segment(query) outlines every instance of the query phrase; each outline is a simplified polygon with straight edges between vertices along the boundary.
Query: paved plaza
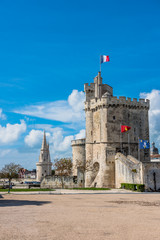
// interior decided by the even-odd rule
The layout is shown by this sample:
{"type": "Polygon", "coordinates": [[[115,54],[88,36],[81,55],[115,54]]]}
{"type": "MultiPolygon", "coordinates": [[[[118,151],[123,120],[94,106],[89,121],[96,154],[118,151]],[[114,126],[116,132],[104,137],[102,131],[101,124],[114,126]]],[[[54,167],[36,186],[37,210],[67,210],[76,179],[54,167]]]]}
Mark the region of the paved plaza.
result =
{"type": "Polygon", "coordinates": [[[159,234],[160,212],[160,194],[133,193],[129,192],[115,193],[111,192],[106,194],[75,194],[69,191],[70,194],[33,194],[4,194],[2,199],[0,197],[0,240],[73,240],[102,240],[106,239],[123,240],[141,240],[160,239],[159,234]]]}

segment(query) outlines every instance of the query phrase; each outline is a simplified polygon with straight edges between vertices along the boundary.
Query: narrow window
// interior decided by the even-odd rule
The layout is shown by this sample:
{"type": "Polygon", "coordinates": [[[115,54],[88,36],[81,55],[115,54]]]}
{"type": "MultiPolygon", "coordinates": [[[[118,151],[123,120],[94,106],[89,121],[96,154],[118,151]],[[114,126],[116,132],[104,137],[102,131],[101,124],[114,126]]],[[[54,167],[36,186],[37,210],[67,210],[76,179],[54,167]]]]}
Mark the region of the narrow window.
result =
{"type": "Polygon", "coordinates": [[[115,120],[115,116],[113,116],[113,120],[115,120]]]}

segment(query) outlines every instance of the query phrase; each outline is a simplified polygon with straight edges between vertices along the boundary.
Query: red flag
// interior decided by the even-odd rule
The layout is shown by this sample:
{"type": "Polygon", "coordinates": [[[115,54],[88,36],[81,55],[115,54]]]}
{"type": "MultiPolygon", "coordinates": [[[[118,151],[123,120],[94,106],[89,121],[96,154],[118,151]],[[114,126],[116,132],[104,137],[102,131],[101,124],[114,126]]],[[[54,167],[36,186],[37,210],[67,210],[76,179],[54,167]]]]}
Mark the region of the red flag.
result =
{"type": "Polygon", "coordinates": [[[130,126],[122,125],[121,126],[121,132],[126,132],[132,128],[130,126]]]}
{"type": "Polygon", "coordinates": [[[106,56],[106,62],[110,61],[109,56],[106,56]]]}

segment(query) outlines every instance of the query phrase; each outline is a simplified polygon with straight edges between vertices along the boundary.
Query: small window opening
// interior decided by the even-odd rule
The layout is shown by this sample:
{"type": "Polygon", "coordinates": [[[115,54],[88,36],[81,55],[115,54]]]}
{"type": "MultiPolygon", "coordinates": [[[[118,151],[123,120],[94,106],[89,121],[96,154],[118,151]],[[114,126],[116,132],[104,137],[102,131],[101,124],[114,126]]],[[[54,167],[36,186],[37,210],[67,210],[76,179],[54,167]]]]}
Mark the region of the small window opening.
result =
{"type": "Polygon", "coordinates": [[[115,116],[113,116],[113,120],[115,120],[115,116]]]}

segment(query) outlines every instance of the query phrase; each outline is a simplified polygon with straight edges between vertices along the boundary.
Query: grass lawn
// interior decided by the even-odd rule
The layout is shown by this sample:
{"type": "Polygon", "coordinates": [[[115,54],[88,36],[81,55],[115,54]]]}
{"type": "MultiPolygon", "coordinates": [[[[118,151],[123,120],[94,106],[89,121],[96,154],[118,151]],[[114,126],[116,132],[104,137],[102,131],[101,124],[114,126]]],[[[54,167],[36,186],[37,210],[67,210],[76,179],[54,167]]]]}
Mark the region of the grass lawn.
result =
{"type": "MultiPolygon", "coordinates": [[[[27,192],[40,191],[56,191],[53,189],[45,189],[41,188],[43,189],[11,189],[10,192],[27,192]]],[[[8,192],[8,189],[0,189],[0,192],[8,192]]]]}
{"type": "Polygon", "coordinates": [[[72,190],[112,190],[109,188],[96,188],[93,187],[89,188],[72,188],[72,190]]]}

